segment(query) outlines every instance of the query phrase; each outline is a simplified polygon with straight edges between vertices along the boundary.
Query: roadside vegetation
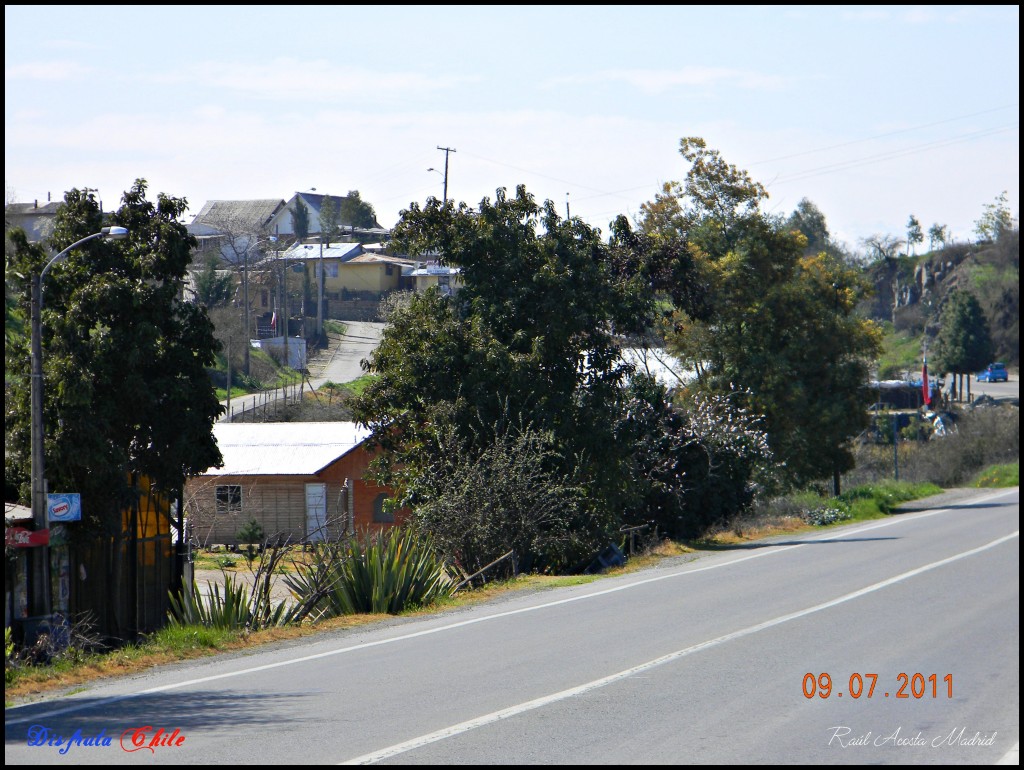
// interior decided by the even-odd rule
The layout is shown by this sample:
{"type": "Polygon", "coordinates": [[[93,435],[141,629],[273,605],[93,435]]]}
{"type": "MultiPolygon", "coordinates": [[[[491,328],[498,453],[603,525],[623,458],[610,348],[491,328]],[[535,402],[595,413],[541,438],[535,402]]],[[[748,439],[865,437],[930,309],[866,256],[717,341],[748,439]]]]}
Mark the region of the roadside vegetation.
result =
{"type": "MultiPolygon", "coordinates": [[[[905,426],[870,416],[869,373],[903,367],[926,331],[934,339],[936,365],[961,374],[976,371],[997,347],[977,296],[949,291],[942,308],[904,310],[907,283],[920,266],[887,238],[876,239],[875,277],[829,238],[822,213],[804,199],[789,218],[765,211],[766,189],[696,137],[683,137],[679,151],[690,167],[682,182],[669,182],[633,221],[618,216],[607,235],[534,199],[523,186],[470,206],[433,198],[402,213],[392,244],[410,255],[442,253],[445,264],[459,268],[462,287],[456,295],[435,289],[389,299],[384,336],[367,363],[368,375],[348,384],[329,383],[279,412],[277,420],[355,420],[369,427],[373,480],[391,490],[390,505],[411,511],[407,526],[298,551],[271,539],[254,520],[244,527],[245,553],[210,556],[224,576],[203,586],[188,581],[172,593],[168,628],[136,643],[105,652],[86,618],[7,656],[8,698],[85,670],[118,670],[401,614],[442,610],[507,591],[578,583],[706,549],[726,549],[750,540],[884,517],[901,503],[974,482],[1001,484],[1017,477],[1019,422],[1017,406],[954,407],[940,430],[920,419],[905,426]],[[670,386],[624,365],[618,348],[624,339],[649,339],[695,376],[670,386]],[[891,346],[868,308],[877,285],[891,286],[891,346]],[[288,600],[273,593],[279,580],[292,592],[288,600]]],[[[120,288],[126,301],[93,307],[57,284],[48,311],[48,364],[79,378],[78,389],[48,389],[47,413],[53,416],[54,481],[76,490],[117,529],[126,478],[159,470],[156,482],[171,490],[185,476],[216,466],[220,455],[209,428],[219,409],[203,376],[250,391],[298,377],[246,344],[250,323],[225,302],[227,284],[209,267],[209,304],[182,308],[176,297],[195,240],[178,224],[153,222],[176,235],[172,241],[139,233],[136,250],[94,242],[89,263],[68,262],[83,283],[109,271],[92,269],[119,260],[140,275],[120,288]],[[77,345],[83,328],[139,329],[120,313],[140,287],[160,292],[167,330],[196,336],[112,347],[107,334],[95,334],[99,357],[77,345]],[[168,249],[166,280],[153,281],[144,254],[152,241],[168,249]],[[180,376],[178,360],[191,362],[188,397],[164,392],[180,376]],[[122,420],[109,435],[96,434],[96,412],[122,420]],[[117,445],[125,451],[105,464],[102,448],[117,445]],[[162,431],[146,432],[155,414],[162,431]]],[[[7,499],[24,498],[28,477],[28,394],[8,386],[7,499]]],[[[95,231],[102,213],[90,195],[75,191],[57,225],[65,240],[95,231]]],[[[982,236],[1010,265],[1017,229],[997,216],[982,236]]],[[[142,180],[120,216],[127,222],[154,218],[142,180]]],[[[1012,269],[971,274],[974,290],[995,298],[1012,269]]],[[[21,234],[14,241],[19,276],[46,256],[21,234]]],[[[7,350],[9,382],[25,382],[27,361],[23,338],[7,350]]]]}

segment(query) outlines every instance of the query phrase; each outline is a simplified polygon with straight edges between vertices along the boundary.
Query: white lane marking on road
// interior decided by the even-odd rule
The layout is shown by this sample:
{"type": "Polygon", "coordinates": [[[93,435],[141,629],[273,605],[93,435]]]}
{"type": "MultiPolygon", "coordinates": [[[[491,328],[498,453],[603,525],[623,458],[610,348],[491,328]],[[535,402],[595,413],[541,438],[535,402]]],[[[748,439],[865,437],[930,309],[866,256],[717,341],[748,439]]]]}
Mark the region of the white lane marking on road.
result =
{"type": "MultiPolygon", "coordinates": [[[[797,543],[792,545],[777,547],[767,546],[757,553],[707,566],[681,570],[627,583],[607,589],[504,612],[496,613],[384,639],[350,646],[240,670],[163,685],[92,702],[73,704],[27,717],[5,720],[5,725],[13,725],[87,709],[101,707],[126,700],[220,680],[307,662],[448,631],[493,620],[591,599],[653,583],[722,568],[802,547],[808,543],[797,543]]],[[[917,514],[902,516],[877,523],[846,530],[829,537],[815,537],[807,542],[830,541],[927,517],[951,512],[954,509],[944,508],[917,514]]],[[[1012,493],[1004,491],[970,500],[970,504],[984,503],[1012,493]]],[[[10,712],[29,707],[34,704],[24,704],[5,710],[10,712]]]]}
{"type": "Polygon", "coordinates": [[[370,764],[533,710],[580,695],[693,654],[832,607],[847,602],[923,573],[988,550],[1019,536],[1019,530],[982,546],[909,571],[826,602],[772,619],[677,651],[611,675],[568,689],[474,718],[398,744],[339,763],[344,764],[370,764]]]}

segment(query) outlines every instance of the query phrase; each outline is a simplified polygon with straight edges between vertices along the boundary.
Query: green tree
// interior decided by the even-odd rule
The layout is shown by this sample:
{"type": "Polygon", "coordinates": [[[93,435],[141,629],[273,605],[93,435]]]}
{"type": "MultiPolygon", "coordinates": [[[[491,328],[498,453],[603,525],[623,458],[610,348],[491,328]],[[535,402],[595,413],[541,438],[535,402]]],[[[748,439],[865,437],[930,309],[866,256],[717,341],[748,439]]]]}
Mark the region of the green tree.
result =
{"type": "Polygon", "coordinates": [[[340,232],[340,207],[339,202],[328,195],[325,195],[322,201],[319,216],[320,233],[321,241],[326,244],[330,243],[337,237],[340,232]]]}
{"type": "MultiPolygon", "coordinates": [[[[121,509],[138,492],[134,484],[140,475],[150,478],[155,488],[176,496],[186,475],[196,474],[222,462],[211,428],[221,411],[206,372],[218,348],[204,307],[182,300],[182,291],[195,240],[180,221],[187,207],[186,200],[160,194],[155,203],[146,199],[146,180],[139,179],[124,195],[121,206],[109,216],[109,224],[127,227],[129,239],[113,242],[94,240],[73,251],[48,274],[44,288],[43,333],[45,454],[50,487],[81,492],[85,527],[75,528],[81,537],[98,531],[122,537],[121,509]]],[[[5,349],[7,370],[12,376],[6,386],[6,474],[28,479],[30,425],[28,340],[22,339],[5,349]]],[[[58,213],[53,244],[58,250],[96,231],[106,223],[93,194],[72,189],[58,213]]],[[[47,256],[13,233],[19,302],[27,310],[29,296],[28,276],[42,268],[47,256]]],[[[21,497],[27,501],[30,492],[25,485],[21,497]]]]}
{"type": "Polygon", "coordinates": [[[931,250],[935,250],[935,248],[944,246],[948,238],[948,227],[935,222],[929,229],[928,233],[929,241],[929,246],[931,250]]]}
{"type": "Polygon", "coordinates": [[[975,224],[975,231],[980,241],[997,241],[1003,233],[1014,229],[1014,220],[1008,206],[1007,192],[1003,191],[994,202],[986,205],[982,216],[975,224]]]}
{"type": "Polygon", "coordinates": [[[764,188],[697,139],[684,140],[682,154],[692,163],[683,187],[689,224],[684,236],[706,289],[700,312],[677,305],[665,338],[684,368],[697,372],[694,388],[709,395],[724,396],[735,394],[740,406],[762,415],[773,453],[784,465],[784,479],[795,484],[833,477],[853,466],[849,442],[866,424],[868,366],[878,349],[880,338],[877,328],[854,315],[854,307],[866,288],[855,272],[827,254],[804,256],[805,236],[759,212],[759,203],[766,195],[764,188]]]}
{"type": "Polygon", "coordinates": [[[817,254],[828,250],[831,245],[830,235],[828,230],[825,216],[816,205],[807,198],[803,198],[798,204],[796,210],[792,213],[787,221],[787,226],[802,233],[808,241],[804,249],[804,255],[810,255],[817,254]]]}
{"type": "Polygon", "coordinates": [[[214,254],[207,260],[203,270],[195,277],[196,293],[196,300],[207,309],[225,304],[231,298],[233,285],[231,274],[221,275],[218,270],[219,260],[214,254]]]}
{"type": "Polygon", "coordinates": [[[914,253],[914,248],[916,244],[923,242],[924,237],[921,225],[918,219],[911,213],[907,223],[907,238],[908,256],[914,253]]]}
{"type": "Polygon", "coordinates": [[[346,196],[340,200],[340,221],[352,227],[368,229],[378,227],[374,207],[369,203],[361,199],[359,190],[350,190],[346,196]]]}
{"type": "Polygon", "coordinates": [[[551,201],[540,207],[522,186],[512,199],[500,188],[493,203],[485,197],[476,211],[436,199],[403,212],[393,238],[411,253],[439,249],[445,264],[460,268],[464,288],[452,299],[434,291],[416,295],[394,313],[366,367],[378,377],[354,403],[356,418],[369,425],[385,452],[379,467],[383,478],[397,488],[402,502],[422,505],[428,501],[416,499],[417,480],[440,456],[439,425],[453,425],[465,453],[482,455],[509,424],[550,437],[550,452],[544,472],[559,478],[579,478],[590,496],[577,510],[566,511],[581,547],[598,542],[621,511],[628,449],[612,441],[626,368],[614,343],[613,330],[634,305],[627,296],[636,285],[615,272],[609,251],[595,231],[578,219],[560,220],[551,201]]]}
{"type": "Polygon", "coordinates": [[[940,314],[940,328],[936,339],[935,354],[936,363],[941,370],[960,375],[969,374],[982,368],[992,361],[993,351],[990,329],[980,304],[973,294],[963,291],[951,291],[947,296],[940,314]]]}
{"type": "Polygon", "coordinates": [[[292,211],[292,217],[293,229],[296,240],[301,243],[309,236],[310,227],[309,208],[298,198],[292,211]]]}

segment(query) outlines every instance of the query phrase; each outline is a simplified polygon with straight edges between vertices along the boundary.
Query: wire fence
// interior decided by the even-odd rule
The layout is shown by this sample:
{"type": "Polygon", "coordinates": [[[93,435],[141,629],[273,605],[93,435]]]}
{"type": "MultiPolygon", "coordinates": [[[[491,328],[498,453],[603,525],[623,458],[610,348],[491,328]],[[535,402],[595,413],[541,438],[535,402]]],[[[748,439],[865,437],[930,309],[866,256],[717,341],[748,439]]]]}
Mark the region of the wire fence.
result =
{"type": "MultiPolygon", "coordinates": [[[[277,410],[290,404],[298,403],[302,400],[304,387],[308,380],[300,380],[280,388],[264,390],[238,397],[227,402],[226,412],[221,421],[226,422],[250,422],[265,421],[269,415],[274,414],[277,410]]],[[[308,385],[312,393],[312,384],[308,385]]]]}

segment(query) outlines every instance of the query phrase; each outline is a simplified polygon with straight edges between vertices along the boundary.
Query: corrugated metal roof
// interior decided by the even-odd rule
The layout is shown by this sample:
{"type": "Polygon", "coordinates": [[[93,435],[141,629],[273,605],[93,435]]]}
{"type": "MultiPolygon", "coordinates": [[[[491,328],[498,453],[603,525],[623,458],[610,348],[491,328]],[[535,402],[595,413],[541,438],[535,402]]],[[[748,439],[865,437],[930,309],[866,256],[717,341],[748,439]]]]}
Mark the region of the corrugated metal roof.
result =
{"type": "Polygon", "coordinates": [[[238,475],[313,475],[358,446],[370,435],[370,430],[352,422],[227,423],[219,422],[213,425],[214,435],[224,459],[222,467],[208,469],[203,476],[238,475]]]}
{"type": "MultiPolygon", "coordinates": [[[[360,243],[333,243],[324,245],[322,255],[325,260],[333,259],[343,262],[348,261],[364,252],[360,243]]],[[[311,260],[320,258],[321,252],[319,244],[295,244],[281,254],[281,258],[289,260],[311,260]]]]}

